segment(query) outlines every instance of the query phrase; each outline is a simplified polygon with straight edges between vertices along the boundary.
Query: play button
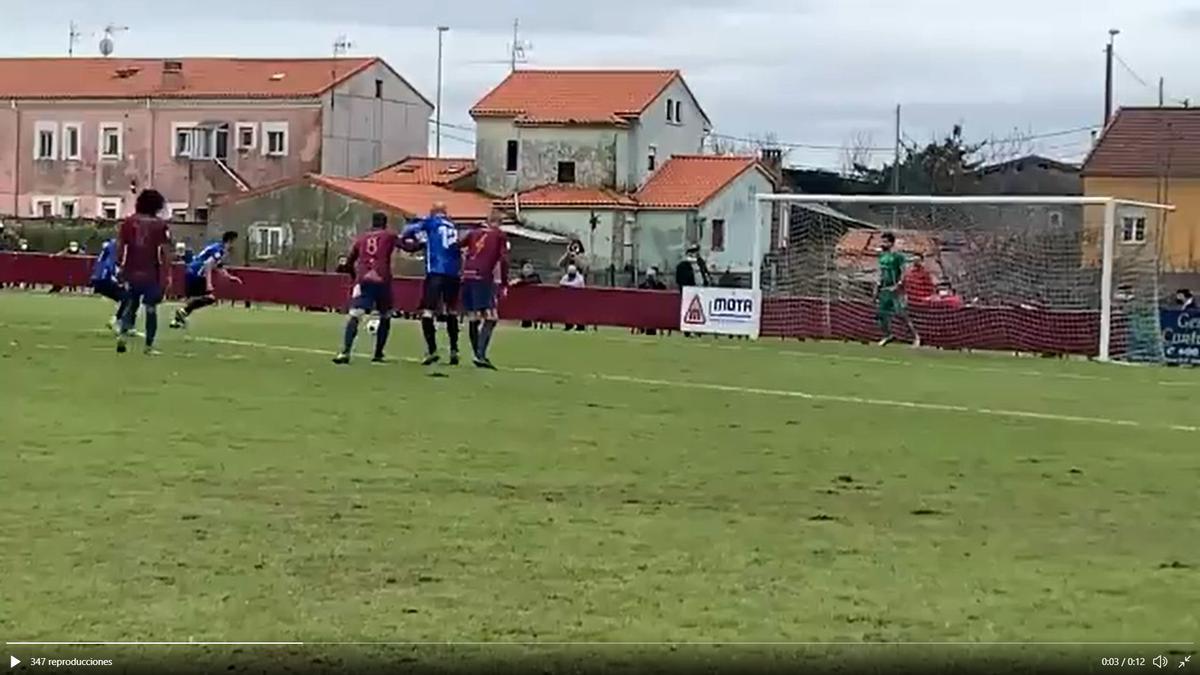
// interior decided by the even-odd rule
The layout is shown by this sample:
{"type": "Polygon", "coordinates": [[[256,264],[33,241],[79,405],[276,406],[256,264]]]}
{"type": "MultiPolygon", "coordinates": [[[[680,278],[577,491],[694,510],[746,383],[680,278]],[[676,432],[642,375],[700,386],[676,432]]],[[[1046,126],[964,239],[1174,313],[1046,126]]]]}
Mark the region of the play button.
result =
{"type": "Polygon", "coordinates": [[[14,668],[22,662],[14,656],[10,656],[10,668],[14,668]]]}

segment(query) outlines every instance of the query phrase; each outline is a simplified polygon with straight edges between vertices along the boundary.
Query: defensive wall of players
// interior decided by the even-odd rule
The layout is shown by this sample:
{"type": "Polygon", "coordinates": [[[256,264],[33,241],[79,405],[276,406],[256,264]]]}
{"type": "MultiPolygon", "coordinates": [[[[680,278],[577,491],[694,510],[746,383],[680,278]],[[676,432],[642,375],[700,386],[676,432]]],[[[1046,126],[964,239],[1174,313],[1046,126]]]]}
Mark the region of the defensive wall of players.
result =
{"type": "MultiPolygon", "coordinates": [[[[911,313],[926,345],[945,348],[1092,355],[1098,350],[1099,312],[1068,312],[1016,307],[913,308],[911,313]]],[[[563,288],[555,286],[521,286],[512,289],[500,306],[503,319],[569,324],[674,330],[680,327],[681,301],[678,291],[653,291],[612,288],[563,288]]],[[[805,297],[771,297],[762,299],[761,336],[864,341],[878,337],[875,307],[870,303],[805,297]]],[[[217,294],[222,299],[297,306],[345,309],[351,283],[344,275],[255,268],[234,269],[244,282],[240,287],[216,278],[217,294]]],[[[0,253],[0,282],[87,287],[90,273],[91,258],[22,253],[0,253]]],[[[415,311],[420,295],[421,279],[401,278],[393,282],[397,310],[415,311]]],[[[1171,325],[1176,343],[1200,339],[1180,336],[1185,331],[1176,322],[1171,325]]],[[[182,268],[176,267],[172,290],[182,290],[182,268]]],[[[1130,331],[1118,329],[1113,331],[1119,342],[1130,331]]]]}

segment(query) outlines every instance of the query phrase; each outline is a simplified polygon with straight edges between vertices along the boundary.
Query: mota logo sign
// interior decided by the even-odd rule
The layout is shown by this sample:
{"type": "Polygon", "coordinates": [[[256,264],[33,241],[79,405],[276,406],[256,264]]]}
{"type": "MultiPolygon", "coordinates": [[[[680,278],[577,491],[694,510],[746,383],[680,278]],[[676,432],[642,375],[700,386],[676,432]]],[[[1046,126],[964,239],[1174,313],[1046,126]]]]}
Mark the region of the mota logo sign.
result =
{"type": "Polygon", "coordinates": [[[692,333],[713,333],[754,337],[759,335],[761,308],[761,293],[748,289],[697,287],[686,287],[680,297],[679,324],[681,330],[692,333]]]}
{"type": "Polygon", "coordinates": [[[713,316],[720,316],[728,318],[743,317],[749,319],[754,311],[754,299],[746,297],[714,297],[711,302],[711,309],[710,314],[713,316]]]}

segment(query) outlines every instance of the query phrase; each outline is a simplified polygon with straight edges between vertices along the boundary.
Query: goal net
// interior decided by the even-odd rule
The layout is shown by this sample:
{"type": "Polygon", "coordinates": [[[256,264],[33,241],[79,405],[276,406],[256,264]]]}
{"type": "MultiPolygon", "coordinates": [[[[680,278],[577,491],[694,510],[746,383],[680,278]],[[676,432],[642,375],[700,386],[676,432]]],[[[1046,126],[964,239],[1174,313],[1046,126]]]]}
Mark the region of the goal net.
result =
{"type": "Polygon", "coordinates": [[[1098,198],[1070,197],[961,197],[790,195],[759,195],[760,230],[755,245],[760,265],[753,283],[763,294],[762,335],[866,341],[879,340],[888,330],[899,340],[912,340],[914,328],[924,344],[936,347],[1058,354],[1078,354],[1132,362],[1161,362],[1164,354],[1158,313],[1166,290],[1159,287],[1160,240],[1167,206],[1098,198]],[[901,289],[880,299],[876,294],[885,232],[895,235],[894,248],[905,260],[901,289]]]}

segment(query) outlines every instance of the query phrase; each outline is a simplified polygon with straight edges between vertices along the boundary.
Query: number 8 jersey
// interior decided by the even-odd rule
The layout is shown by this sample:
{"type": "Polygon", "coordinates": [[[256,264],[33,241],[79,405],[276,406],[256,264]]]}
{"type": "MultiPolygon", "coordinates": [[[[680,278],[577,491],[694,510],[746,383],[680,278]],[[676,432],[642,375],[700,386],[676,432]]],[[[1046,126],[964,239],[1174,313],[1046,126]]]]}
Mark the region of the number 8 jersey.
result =
{"type": "Polygon", "coordinates": [[[432,216],[407,225],[401,233],[402,238],[413,237],[423,232],[426,242],[426,273],[459,277],[461,272],[461,255],[457,229],[453,223],[447,219],[439,216],[432,216]]]}

